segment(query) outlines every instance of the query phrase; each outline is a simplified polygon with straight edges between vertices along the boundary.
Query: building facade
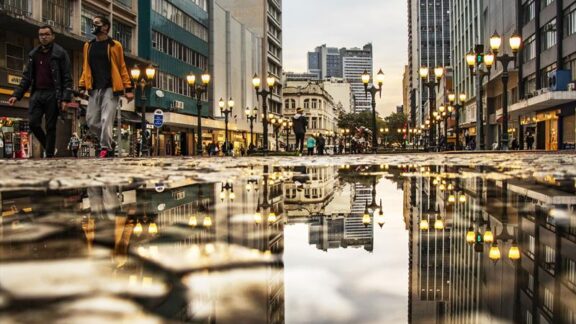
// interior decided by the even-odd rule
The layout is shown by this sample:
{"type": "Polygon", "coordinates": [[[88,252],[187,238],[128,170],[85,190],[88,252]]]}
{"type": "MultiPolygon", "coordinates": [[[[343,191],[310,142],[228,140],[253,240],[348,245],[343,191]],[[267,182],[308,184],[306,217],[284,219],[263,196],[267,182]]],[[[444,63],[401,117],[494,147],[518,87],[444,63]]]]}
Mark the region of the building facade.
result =
{"type": "Polygon", "coordinates": [[[316,74],[320,80],[321,79],[336,77],[340,78],[343,76],[342,67],[342,60],[339,49],[334,47],[328,47],[324,44],[316,48],[314,52],[308,52],[308,72],[316,74]]]}
{"type": "Polygon", "coordinates": [[[423,66],[431,68],[442,66],[449,66],[451,61],[450,6],[450,0],[410,0],[408,3],[408,29],[409,46],[408,50],[409,60],[409,67],[411,83],[411,109],[410,109],[415,126],[421,126],[426,118],[430,115],[429,107],[426,103],[428,100],[428,90],[422,83],[419,76],[419,68],[423,66]]]}
{"type": "Polygon", "coordinates": [[[349,49],[343,48],[339,51],[342,58],[342,74],[344,79],[350,83],[352,89],[354,104],[354,112],[360,112],[371,111],[371,98],[365,94],[364,86],[361,80],[361,75],[366,71],[371,75],[373,75],[373,59],[372,44],[367,44],[360,48],[351,48],[349,49]]]}

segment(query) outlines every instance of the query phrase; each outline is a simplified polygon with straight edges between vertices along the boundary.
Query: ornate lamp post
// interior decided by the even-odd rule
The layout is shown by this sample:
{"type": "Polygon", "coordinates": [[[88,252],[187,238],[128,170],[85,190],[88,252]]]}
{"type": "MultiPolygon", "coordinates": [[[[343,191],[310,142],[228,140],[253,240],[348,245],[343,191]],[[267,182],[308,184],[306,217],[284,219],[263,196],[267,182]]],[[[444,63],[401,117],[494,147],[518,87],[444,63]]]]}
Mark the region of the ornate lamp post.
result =
{"type": "Polygon", "coordinates": [[[256,73],[252,81],[254,87],[256,91],[257,96],[261,96],[263,101],[262,105],[263,111],[262,110],[263,136],[263,150],[265,155],[268,151],[268,127],[267,114],[268,100],[268,96],[272,94],[275,84],[275,78],[269,75],[266,80],[268,86],[268,90],[265,89],[259,90],[261,85],[261,80],[256,73]]]}
{"type": "MultiPolygon", "coordinates": [[[[430,116],[432,116],[435,111],[436,103],[436,90],[439,86],[440,80],[444,74],[444,67],[438,67],[434,68],[434,77],[436,77],[431,79],[430,70],[427,66],[423,66],[419,68],[419,73],[422,80],[422,84],[427,87],[429,91],[428,96],[429,105],[430,109],[430,116]]],[[[431,145],[434,141],[434,133],[431,128],[431,130],[429,133],[429,142],[431,145]]],[[[435,144],[438,146],[438,143],[435,144]]]]}
{"type": "Polygon", "coordinates": [[[232,112],[234,106],[234,102],[232,98],[231,97],[228,101],[228,105],[226,107],[226,102],[221,98],[219,101],[219,107],[222,113],[224,114],[225,118],[225,149],[226,147],[225,155],[228,156],[230,151],[230,143],[228,133],[228,128],[229,116],[232,112]]]}
{"type": "Polygon", "coordinates": [[[466,56],[466,61],[470,69],[472,75],[476,77],[476,150],[484,150],[485,146],[484,141],[484,124],[483,109],[482,96],[483,98],[482,89],[482,81],[485,76],[489,76],[490,69],[494,63],[494,55],[491,53],[483,54],[484,45],[476,45],[474,51],[470,51],[466,56]],[[480,67],[483,63],[489,71],[486,71],[480,67]]]}
{"type": "Polygon", "coordinates": [[[455,116],[455,135],[456,137],[455,150],[460,150],[460,141],[459,136],[460,132],[459,125],[459,115],[464,106],[464,104],[467,98],[466,94],[462,93],[457,97],[455,94],[451,93],[449,94],[448,95],[448,99],[450,103],[454,108],[455,116]]]}
{"type": "Polygon", "coordinates": [[[141,156],[150,155],[150,148],[147,141],[146,136],[146,104],[147,100],[146,91],[146,87],[151,87],[155,77],[156,69],[151,65],[147,66],[142,73],[142,68],[136,64],[130,71],[132,80],[136,84],[140,86],[141,94],[140,98],[142,101],[141,126],[141,143],[140,152],[141,156]]]}
{"type": "Polygon", "coordinates": [[[383,128],[380,128],[380,133],[382,134],[383,138],[382,138],[384,146],[385,149],[387,146],[387,137],[389,132],[389,128],[387,127],[383,128]]]}
{"type": "Polygon", "coordinates": [[[203,151],[202,140],[202,101],[202,95],[208,91],[208,86],[211,78],[209,72],[204,72],[201,76],[201,81],[198,85],[196,75],[193,73],[188,74],[186,78],[191,90],[191,97],[196,100],[197,116],[197,140],[196,146],[197,155],[201,156],[203,151]]]}
{"type": "Polygon", "coordinates": [[[248,153],[252,153],[254,150],[254,141],[253,124],[257,117],[258,112],[257,107],[252,108],[251,110],[248,106],[245,111],[248,120],[250,125],[250,142],[248,150],[248,153]]]}
{"type": "Polygon", "coordinates": [[[381,92],[384,79],[384,74],[381,69],[380,69],[376,76],[377,87],[375,87],[373,83],[369,88],[369,85],[371,77],[367,70],[365,70],[361,77],[363,82],[366,96],[370,93],[371,97],[372,117],[372,147],[373,153],[377,153],[377,139],[376,106],[376,100],[375,95],[378,93],[381,98],[381,92]]]}
{"type": "Polygon", "coordinates": [[[272,125],[274,134],[275,136],[276,152],[280,151],[279,150],[279,142],[278,144],[279,137],[279,133],[282,127],[282,120],[278,117],[273,114],[269,114],[268,117],[268,122],[272,125]]]}
{"type": "Polygon", "coordinates": [[[509,38],[509,44],[513,55],[505,54],[498,56],[498,53],[503,39],[495,32],[490,39],[490,46],[493,54],[496,58],[496,62],[500,62],[503,68],[502,76],[503,92],[502,100],[503,100],[502,124],[501,139],[501,150],[508,150],[508,88],[509,74],[508,67],[510,62],[515,62],[516,60],[518,51],[522,44],[522,39],[520,35],[515,33],[509,38]]]}

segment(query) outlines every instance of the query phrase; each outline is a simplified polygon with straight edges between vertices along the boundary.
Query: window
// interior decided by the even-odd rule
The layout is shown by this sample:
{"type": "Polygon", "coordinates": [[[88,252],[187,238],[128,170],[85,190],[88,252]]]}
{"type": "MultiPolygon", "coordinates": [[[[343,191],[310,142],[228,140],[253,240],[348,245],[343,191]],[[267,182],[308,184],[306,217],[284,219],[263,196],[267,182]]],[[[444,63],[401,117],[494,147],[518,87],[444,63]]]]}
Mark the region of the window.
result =
{"type": "Polygon", "coordinates": [[[311,102],[312,103],[311,106],[312,109],[317,109],[318,107],[318,103],[317,99],[312,99],[311,102]]]}
{"type": "Polygon", "coordinates": [[[522,21],[524,25],[528,23],[535,18],[535,13],[536,9],[535,2],[536,1],[532,0],[522,6],[522,21]]]}
{"type": "Polygon", "coordinates": [[[527,62],[535,58],[536,56],[536,45],[535,41],[536,39],[535,35],[533,35],[529,37],[525,40],[522,56],[523,54],[523,62],[527,62]]]}
{"type": "Polygon", "coordinates": [[[15,70],[21,72],[23,71],[24,59],[24,55],[22,47],[10,44],[6,44],[6,68],[8,69],[15,70]]]}
{"type": "Polygon", "coordinates": [[[564,67],[567,69],[571,70],[571,80],[576,80],[576,54],[572,54],[571,56],[565,58],[564,61],[564,67]]]}
{"type": "Polygon", "coordinates": [[[549,271],[549,272],[554,273],[555,260],[556,254],[555,249],[547,245],[544,245],[544,268],[549,271]]]}
{"type": "Polygon", "coordinates": [[[541,84],[542,88],[549,88],[550,86],[550,80],[551,82],[550,74],[557,69],[557,67],[555,63],[553,64],[548,66],[541,70],[541,84]]]}
{"type": "Polygon", "coordinates": [[[160,33],[153,31],[152,34],[152,47],[159,51],[184,62],[191,65],[198,67],[202,70],[206,70],[208,65],[208,58],[205,56],[172,39],[160,33]]]}
{"type": "Polygon", "coordinates": [[[115,20],[114,20],[112,24],[112,33],[113,37],[119,41],[122,45],[123,49],[128,52],[132,51],[131,47],[132,43],[132,27],[121,23],[115,20]]]}
{"type": "Polygon", "coordinates": [[[554,303],[554,299],[553,294],[548,288],[544,288],[543,298],[544,300],[543,301],[544,309],[546,310],[551,314],[553,311],[554,303]]]}
{"type": "Polygon", "coordinates": [[[64,28],[71,28],[70,23],[71,11],[68,0],[43,0],[42,13],[43,21],[49,24],[53,24],[64,28]]]}
{"type": "Polygon", "coordinates": [[[564,36],[567,37],[571,35],[576,33],[576,3],[575,3],[571,5],[571,6],[564,10],[564,36]]]}
{"type": "Polygon", "coordinates": [[[304,102],[304,109],[309,109],[310,107],[310,99],[305,99],[304,102]]]}
{"type": "Polygon", "coordinates": [[[82,7],[81,16],[81,31],[82,35],[87,37],[90,38],[94,38],[95,36],[91,34],[92,22],[94,17],[98,15],[100,15],[100,13],[89,8],[89,7],[84,6],[82,7]]]}
{"type": "Polygon", "coordinates": [[[564,264],[565,279],[568,283],[572,285],[573,288],[576,288],[576,261],[575,261],[571,259],[565,259],[564,264]]]}
{"type": "Polygon", "coordinates": [[[541,7],[542,9],[546,7],[554,2],[554,0],[541,0],[541,7]]]}
{"type": "MultiPolygon", "coordinates": [[[[204,41],[208,43],[208,29],[193,18],[182,11],[169,2],[165,0],[152,0],[152,9],[159,14],[190,33],[204,41]]],[[[194,0],[196,4],[203,2],[205,8],[205,0],[194,0]]]]}
{"type": "Polygon", "coordinates": [[[535,237],[531,235],[528,235],[528,247],[527,254],[533,258],[534,258],[535,250],[535,237]]]}
{"type": "Polygon", "coordinates": [[[114,0],[114,2],[122,5],[128,8],[132,8],[132,0],[114,0]]]}
{"type": "Polygon", "coordinates": [[[540,30],[541,35],[542,51],[544,51],[554,46],[557,42],[557,38],[556,19],[553,19],[541,28],[541,32],[540,30]]]}

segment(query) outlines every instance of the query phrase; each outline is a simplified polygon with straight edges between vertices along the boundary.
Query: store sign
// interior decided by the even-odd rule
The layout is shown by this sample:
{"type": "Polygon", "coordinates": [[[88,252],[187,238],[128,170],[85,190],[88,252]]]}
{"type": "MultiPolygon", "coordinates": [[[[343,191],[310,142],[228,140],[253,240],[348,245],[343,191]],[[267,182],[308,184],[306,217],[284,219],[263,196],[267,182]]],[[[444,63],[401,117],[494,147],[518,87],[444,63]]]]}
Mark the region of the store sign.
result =
{"type": "Polygon", "coordinates": [[[154,112],[154,116],[153,123],[156,128],[159,128],[163,126],[164,122],[164,113],[162,110],[158,109],[157,108],[154,112]]]}
{"type": "Polygon", "coordinates": [[[20,76],[8,74],[8,84],[19,85],[22,79],[22,77],[20,76]]]}

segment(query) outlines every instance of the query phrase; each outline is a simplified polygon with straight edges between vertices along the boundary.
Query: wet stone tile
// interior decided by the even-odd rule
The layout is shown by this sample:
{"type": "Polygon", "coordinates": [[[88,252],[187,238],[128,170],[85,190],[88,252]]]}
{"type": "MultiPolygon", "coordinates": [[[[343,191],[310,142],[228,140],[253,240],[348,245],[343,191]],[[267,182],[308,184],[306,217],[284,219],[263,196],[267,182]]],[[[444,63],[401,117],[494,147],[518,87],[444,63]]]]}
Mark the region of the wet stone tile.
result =
{"type": "Polygon", "coordinates": [[[38,224],[14,222],[15,223],[7,224],[2,226],[2,235],[0,235],[0,243],[17,242],[28,242],[41,240],[64,231],[62,227],[44,224],[38,224]]]}
{"type": "Polygon", "coordinates": [[[141,257],[170,271],[178,273],[184,273],[194,271],[228,269],[259,266],[273,264],[280,261],[280,256],[254,249],[250,249],[242,246],[217,242],[215,243],[195,244],[177,243],[155,244],[148,244],[136,247],[131,247],[131,251],[141,257]]]}
{"type": "Polygon", "coordinates": [[[0,261],[5,262],[43,260],[54,260],[70,258],[83,258],[87,257],[94,258],[104,258],[109,256],[112,252],[108,248],[92,245],[81,239],[72,239],[54,238],[46,241],[26,242],[22,242],[10,244],[0,244],[0,261]]]}

